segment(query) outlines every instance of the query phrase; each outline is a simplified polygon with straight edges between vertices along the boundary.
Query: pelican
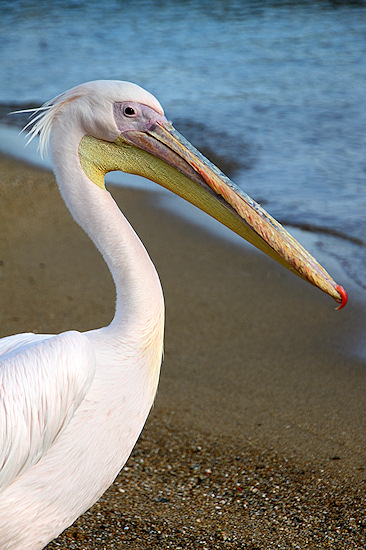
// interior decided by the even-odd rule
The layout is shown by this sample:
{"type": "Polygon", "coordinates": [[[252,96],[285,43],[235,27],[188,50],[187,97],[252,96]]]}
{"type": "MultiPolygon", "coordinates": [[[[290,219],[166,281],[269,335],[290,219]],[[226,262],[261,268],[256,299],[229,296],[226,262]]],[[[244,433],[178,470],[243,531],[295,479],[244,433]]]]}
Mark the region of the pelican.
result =
{"type": "Polygon", "coordinates": [[[102,254],[113,277],[116,289],[115,317],[108,326],[82,333],[72,330],[57,335],[25,333],[2,338],[0,344],[0,550],[38,550],[56,537],[95,502],[111,484],[127,460],[147,418],[157,390],[163,346],[164,306],[162,291],[157,273],[142,243],[119,209],[105,186],[105,173],[117,170],[141,175],[169,189],[208,213],[299,276],[331,296],[343,307],[347,299],[346,292],[284,228],[187,142],[168,121],[157,99],[136,84],[118,81],[95,81],[80,85],[60,95],[37,110],[31,122],[30,139],[39,134],[42,154],[50,146],[55,174],[63,198],[75,220],[85,231],[102,254]]]}

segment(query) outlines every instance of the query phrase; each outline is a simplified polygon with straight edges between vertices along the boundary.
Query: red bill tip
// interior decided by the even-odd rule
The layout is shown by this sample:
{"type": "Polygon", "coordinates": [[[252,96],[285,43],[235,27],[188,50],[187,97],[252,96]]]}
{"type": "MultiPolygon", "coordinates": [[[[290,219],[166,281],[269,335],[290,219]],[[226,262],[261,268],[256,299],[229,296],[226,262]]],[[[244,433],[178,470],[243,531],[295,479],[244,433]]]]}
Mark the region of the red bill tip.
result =
{"type": "Polygon", "coordinates": [[[342,298],[341,303],[336,309],[337,310],[339,310],[345,307],[347,303],[348,298],[347,294],[345,290],[342,286],[338,285],[335,286],[336,290],[338,291],[342,298]]]}

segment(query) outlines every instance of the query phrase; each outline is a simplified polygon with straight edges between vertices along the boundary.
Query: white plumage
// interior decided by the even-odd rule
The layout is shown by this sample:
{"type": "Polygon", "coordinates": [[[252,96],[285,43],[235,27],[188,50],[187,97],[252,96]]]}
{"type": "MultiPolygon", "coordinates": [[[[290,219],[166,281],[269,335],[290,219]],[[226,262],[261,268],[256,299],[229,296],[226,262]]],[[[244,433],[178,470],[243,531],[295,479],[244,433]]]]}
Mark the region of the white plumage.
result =
{"type": "Polygon", "coordinates": [[[0,473],[0,491],[4,490],[15,478],[24,473],[41,459],[66,427],[84,398],[94,377],[96,363],[95,354],[86,336],[76,332],[67,332],[56,336],[28,334],[12,336],[1,340],[1,357],[0,386],[7,389],[2,398],[3,405],[0,409],[0,462],[2,466],[0,473]]]}

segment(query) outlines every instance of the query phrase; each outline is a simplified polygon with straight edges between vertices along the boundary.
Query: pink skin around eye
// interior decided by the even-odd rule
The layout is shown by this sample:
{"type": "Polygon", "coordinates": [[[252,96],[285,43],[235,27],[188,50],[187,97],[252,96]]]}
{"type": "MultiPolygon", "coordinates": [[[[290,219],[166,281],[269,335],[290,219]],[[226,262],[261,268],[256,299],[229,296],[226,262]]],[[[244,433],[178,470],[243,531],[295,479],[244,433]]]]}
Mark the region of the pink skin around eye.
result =
{"type": "Polygon", "coordinates": [[[153,124],[160,121],[167,122],[165,117],[150,107],[139,103],[131,102],[116,102],[113,107],[113,113],[115,122],[119,131],[122,133],[129,130],[135,130],[143,132],[149,130],[153,124]],[[135,114],[132,114],[132,109],[135,114]]]}

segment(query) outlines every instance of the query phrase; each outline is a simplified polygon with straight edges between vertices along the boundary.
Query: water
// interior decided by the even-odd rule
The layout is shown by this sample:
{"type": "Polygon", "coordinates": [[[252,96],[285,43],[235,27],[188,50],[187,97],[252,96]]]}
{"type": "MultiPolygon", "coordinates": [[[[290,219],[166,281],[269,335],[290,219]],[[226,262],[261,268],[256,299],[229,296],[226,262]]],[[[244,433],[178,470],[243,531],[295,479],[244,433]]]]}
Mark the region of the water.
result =
{"type": "Polygon", "coordinates": [[[282,222],[309,230],[316,236],[315,245],[336,258],[358,284],[366,288],[366,108],[366,2],[286,1],[192,0],[169,2],[158,0],[132,1],[112,0],[80,2],[72,1],[0,1],[0,102],[5,108],[40,103],[81,82],[100,78],[130,80],[140,84],[159,98],[168,116],[182,133],[216,162],[240,186],[282,222]]]}

